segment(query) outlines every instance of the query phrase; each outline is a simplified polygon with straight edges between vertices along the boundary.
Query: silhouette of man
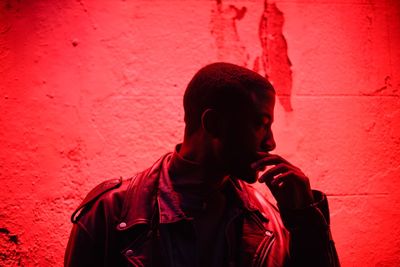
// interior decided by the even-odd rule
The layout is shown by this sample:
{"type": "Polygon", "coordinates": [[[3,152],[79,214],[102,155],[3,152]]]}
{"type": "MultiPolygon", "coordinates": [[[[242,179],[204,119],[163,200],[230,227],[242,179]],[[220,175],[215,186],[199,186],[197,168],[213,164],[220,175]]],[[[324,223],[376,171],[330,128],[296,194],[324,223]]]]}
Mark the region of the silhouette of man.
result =
{"type": "Polygon", "coordinates": [[[117,179],[104,182],[91,191],[72,216],[73,227],[65,256],[65,266],[325,266],[340,266],[329,230],[329,214],[326,197],[323,193],[311,190],[309,180],[300,169],[281,157],[268,153],[276,147],[271,128],[274,118],[275,93],[270,83],[260,75],[242,67],[227,63],[214,63],[199,70],[188,84],[184,97],[185,122],[186,126],[183,143],[177,145],[174,152],[164,155],[151,167],[126,180],[117,179]],[[258,180],[267,186],[277,201],[277,207],[266,200],[263,195],[250,185],[258,180]],[[265,167],[269,170],[260,174],[265,167]]]}

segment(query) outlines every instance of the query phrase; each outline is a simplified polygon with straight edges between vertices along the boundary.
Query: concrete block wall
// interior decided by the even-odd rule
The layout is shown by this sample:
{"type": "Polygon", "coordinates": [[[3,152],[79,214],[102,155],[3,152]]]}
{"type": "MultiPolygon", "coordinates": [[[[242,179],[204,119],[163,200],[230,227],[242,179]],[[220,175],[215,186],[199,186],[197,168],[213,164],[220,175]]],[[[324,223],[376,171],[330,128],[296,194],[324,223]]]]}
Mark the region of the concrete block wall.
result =
{"type": "Polygon", "coordinates": [[[183,137],[183,119],[182,96],[187,83],[196,70],[208,63],[220,60],[244,65],[270,77],[282,97],[276,108],[276,121],[273,127],[277,141],[277,152],[300,167],[310,177],[312,186],[327,193],[330,201],[332,228],[340,258],[343,266],[400,266],[400,67],[400,3],[396,0],[272,0],[266,6],[263,0],[192,0],[188,1],[144,0],[101,1],[97,0],[28,1],[2,0],[0,6],[0,266],[62,266],[63,254],[71,227],[69,216],[90,189],[103,180],[119,176],[128,177],[146,167],[164,153],[172,150],[183,137]]]}

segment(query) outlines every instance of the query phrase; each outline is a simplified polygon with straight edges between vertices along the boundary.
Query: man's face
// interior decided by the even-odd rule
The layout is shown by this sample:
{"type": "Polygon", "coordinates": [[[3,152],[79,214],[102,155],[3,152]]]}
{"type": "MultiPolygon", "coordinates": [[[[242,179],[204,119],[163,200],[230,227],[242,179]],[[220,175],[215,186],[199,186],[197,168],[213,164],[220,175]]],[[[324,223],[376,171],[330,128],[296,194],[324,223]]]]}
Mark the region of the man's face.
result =
{"type": "Polygon", "coordinates": [[[230,174],[247,182],[252,183],[256,181],[257,172],[251,168],[251,164],[259,159],[257,152],[269,152],[275,148],[275,143],[271,128],[274,116],[274,112],[275,96],[274,92],[267,91],[261,96],[252,95],[252,106],[236,112],[232,116],[228,121],[223,135],[221,138],[221,160],[230,174]]]}

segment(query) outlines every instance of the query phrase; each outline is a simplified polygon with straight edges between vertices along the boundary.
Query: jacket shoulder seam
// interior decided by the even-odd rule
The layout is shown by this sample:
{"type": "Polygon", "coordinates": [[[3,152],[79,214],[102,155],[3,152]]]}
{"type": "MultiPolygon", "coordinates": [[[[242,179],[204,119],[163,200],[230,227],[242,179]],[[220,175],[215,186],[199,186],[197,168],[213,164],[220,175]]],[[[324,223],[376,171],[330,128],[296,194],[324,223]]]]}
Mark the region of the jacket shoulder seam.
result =
{"type": "Polygon", "coordinates": [[[122,182],[122,177],[118,178],[120,179],[113,179],[102,182],[89,192],[85,198],[75,211],[73,213],[71,216],[71,222],[75,224],[76,223],[77,223],[79,219],[91,205],[107,192],[117,188],[121,186],[122,182]]]}

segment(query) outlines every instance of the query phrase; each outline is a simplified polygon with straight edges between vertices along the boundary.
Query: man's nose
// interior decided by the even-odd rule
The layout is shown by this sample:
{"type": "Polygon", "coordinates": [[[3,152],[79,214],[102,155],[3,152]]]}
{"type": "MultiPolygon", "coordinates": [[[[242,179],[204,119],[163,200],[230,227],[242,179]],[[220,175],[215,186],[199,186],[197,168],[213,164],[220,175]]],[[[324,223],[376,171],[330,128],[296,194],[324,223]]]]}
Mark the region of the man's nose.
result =
{"type": "Polygon", "coordinates": [[[268,151],[272,151],[276,148],[276,144],[274,139],[272,138],[267,144],[267,149],[268,151]]]}
{"type": "Polygon", "coordinates": [[[261,145],[261,149],[264,151],[269,152],[275,149],[276,148],[276,144],[274,138],[272,134],[270,134],[270,136],[263,141],[261,145]]]}

